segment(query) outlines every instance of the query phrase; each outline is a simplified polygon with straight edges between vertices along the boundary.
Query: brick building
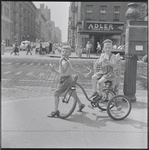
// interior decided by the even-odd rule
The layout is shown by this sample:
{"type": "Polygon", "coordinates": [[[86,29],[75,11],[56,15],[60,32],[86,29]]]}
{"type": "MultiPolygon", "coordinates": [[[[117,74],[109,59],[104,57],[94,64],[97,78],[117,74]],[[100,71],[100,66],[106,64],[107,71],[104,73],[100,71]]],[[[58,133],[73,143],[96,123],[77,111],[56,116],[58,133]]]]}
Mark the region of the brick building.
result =
{"type": "Polygon", "coordinates": [[[127,6],[128,2],[71,2],[70,10],[71,10],[71,21],[71,28],[74,32],[72,36],[75,39],[73,43],[75,45],[82,44],[84,48],[88,40],[89,41],[90,41],[93,46],[94,53],[96,50],[97,42],[100,42],[101,45],[103,41],[108,38],[112,40],[114,45],[115,44],[117,45],[124,44],[124,39],[122,35],[124,31],[126,20],[125,14],[127,9],[127,6]]]}
{"type": "Polygon", "coordinates": [[[1,42],[4,40],[6,44],[6,46],[10,46],[11,37],[10,36],[10,31],[11,33],[10,28],[11,21],[10,18],[10,2],[8,1],[2,1],[1,4],[1,42]]]}
{"type": "MultiPolygon", "coordinates": [[[[125,14],[128,8],[127,6],[129,2],[128,1],[122,2],[116,1],[118,2],[71,2],[70,5],[69,15],[68,32],[68,40],[71,46],[75,49],[76,45],[80,45],[81,44],[84,48],[88,40],[89,41],[90,41],[93,47],[93,51],[96,52],[97,41],[98,43],[99,41],[101,45],[103,41],[108,38],[112,40],[114,45],[115,43],[117,46],[125,44],[125,28],[127,20],[125,16],[125,14]]],[[[140,4],[144,2],[142,2],[136,2],[140,4]]]]}
{"type": "Polygon", "coordinates": [[[20,42],[24,40],[28,40],[34,42],[36,38],[35,35],[35,25],[36,13],[37,9],[33,3],[32,2],[18,1],[12,1],[10,2],[11,20],[11,29],[10,27],[11,32],[10,37],[11,35],[11,46],[16,40],[20,45],[20,42]]]}

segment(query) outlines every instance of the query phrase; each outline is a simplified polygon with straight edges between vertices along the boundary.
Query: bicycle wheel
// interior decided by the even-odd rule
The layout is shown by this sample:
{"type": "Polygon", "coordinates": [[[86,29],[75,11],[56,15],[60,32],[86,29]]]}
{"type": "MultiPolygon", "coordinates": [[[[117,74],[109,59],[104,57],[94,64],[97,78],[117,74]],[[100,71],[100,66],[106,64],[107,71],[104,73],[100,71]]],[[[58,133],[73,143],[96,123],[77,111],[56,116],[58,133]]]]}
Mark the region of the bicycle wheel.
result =
{"type": "Polygon", "coordinates": [[[113,97],[112,97],[109,102],[107,108],[107,112],[110,117],[115,120],[122,120],[128,116],[131,110],[131,106],[132,108],[130,100],[128,99],[129,98],[123,95],[117,95],[113,97]]]}
{"type": "Polygon", "coordinates": [[[102,95],[102,99],[100,100],[99,101],[97,105],[97,107],[103,111],[106,111],[107,110],[107,106],[109,101],[115,94],[113,91],[106,88],[107,89],[103,89],[102,95]]]}
{"type": "Polygon", "coordinates": [[[61,112],[60,113],[58,117],[62,119],[64,119],[70,116],[73,112],[76,106],[77,100],[72,97],[72,93],[75,91],[71,89],[66,93],[65,97],[62,98],[59,103],[59,108],[57,109],[61,112]]]}

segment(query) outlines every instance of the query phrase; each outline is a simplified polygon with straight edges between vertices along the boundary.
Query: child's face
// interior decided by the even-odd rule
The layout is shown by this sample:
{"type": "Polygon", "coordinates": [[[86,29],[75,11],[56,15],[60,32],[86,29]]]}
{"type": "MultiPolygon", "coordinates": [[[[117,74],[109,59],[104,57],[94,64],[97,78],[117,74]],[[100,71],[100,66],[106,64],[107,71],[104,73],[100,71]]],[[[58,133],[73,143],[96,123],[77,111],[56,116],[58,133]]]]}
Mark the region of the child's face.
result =
{"type": "Polygon", "coordinates": [[[62,49],[61,54],[63,56],[68,58],[71,54],[70,50],[64,49],[62,49]]]}
{"type": "Polygon", "coordinates": [[[105,43],[103,49],[105,52],[106,53],[111,53],[112,48],[112,44],[110,43],[105,43]]]}

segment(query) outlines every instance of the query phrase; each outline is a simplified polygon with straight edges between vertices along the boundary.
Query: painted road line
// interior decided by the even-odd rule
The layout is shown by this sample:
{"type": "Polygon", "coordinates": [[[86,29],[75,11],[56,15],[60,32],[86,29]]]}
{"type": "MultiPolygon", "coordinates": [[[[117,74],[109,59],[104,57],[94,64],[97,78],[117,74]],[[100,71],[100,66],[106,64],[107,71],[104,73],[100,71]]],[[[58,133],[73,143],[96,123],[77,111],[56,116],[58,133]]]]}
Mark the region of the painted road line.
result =
{"type": "Polygon", "coordinates": [[[33,75],[33,72],[28,72],[26,75],[30,76],[33,75]]]}
{"type": "Polygon", "coordinates": [[[16,65],[20,64],[21,63],[16,63],[16,65]]]}
{"type": "Polygon", "coordinates": [[[19,75],[23,72],[20,71],[14,74],[19,75]]]}
{"type": "Polygon", "coordinates": [[[21,65],[26,65],[26,63],[25,63],[21,65]]]}

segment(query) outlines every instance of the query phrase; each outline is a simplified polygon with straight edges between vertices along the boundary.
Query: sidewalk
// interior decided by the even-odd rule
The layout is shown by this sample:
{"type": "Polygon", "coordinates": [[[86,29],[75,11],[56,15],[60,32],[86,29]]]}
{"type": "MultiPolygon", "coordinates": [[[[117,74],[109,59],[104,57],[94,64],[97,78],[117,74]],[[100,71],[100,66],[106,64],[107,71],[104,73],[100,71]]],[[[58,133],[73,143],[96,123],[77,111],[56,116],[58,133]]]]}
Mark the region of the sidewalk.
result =
{"type": "Polygon", "coordinates": [[[82,113],[77,112],[78,105],[70,118],[64,120],[57,118],[48,118],[47,115],[53,110],[54,106],[54,100],[53,96],[47,97],[17,100],[13,100],[3,101],[2,104],[2,148],[141,148],[147,148],[148,139],[147,138],[147,92],[142,90],[142,91],[136,93],[137,101],[138,102],[132,103],[132,110],[129,116],[125,119],[121,121],[114,121],[108,116],[107,112],[103,112],[98,109],[91,109],[87,106],[89,103],[82,94],[79,94],[81,101],[86,104],[86,107],[84,108],[82,113]]]}
{"type": "MultiPolygon", "coordinates": [[[[19,55],[20,53],[19,57],[34,58],[39,58],[43,59],[48,58],[46,59],[51,58],[60,58],[60,53],[57,52],[57,50],[55,54],[46,54],[42,57],[41,58],[39,54],[35,54],[35,50],[34,50],[30,52],[34,55],[27,54],[29,55],[26,55],[27,52],[25,51],[20,51],[19,55]]],[[[81,58],[78,57],[75,52],[72,52],[70,58],[75,59],[98,59],[96,58],[100,57],[95,54],[91,54],[91,57],[89,58],[86,57],[86,54],[83,53],[81,58]]],[[[17,57],[19,56],[14,56],[14,54],[11,55],[10,53],[12,52],[12,48],[11,47],[7,47],[7,49],[5,51],[4,55],[1,56],[6,57],[17,57]]]]}

